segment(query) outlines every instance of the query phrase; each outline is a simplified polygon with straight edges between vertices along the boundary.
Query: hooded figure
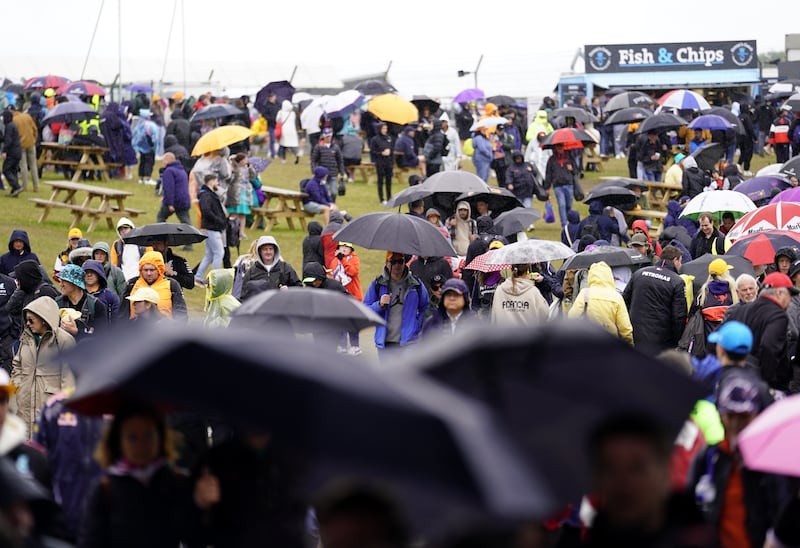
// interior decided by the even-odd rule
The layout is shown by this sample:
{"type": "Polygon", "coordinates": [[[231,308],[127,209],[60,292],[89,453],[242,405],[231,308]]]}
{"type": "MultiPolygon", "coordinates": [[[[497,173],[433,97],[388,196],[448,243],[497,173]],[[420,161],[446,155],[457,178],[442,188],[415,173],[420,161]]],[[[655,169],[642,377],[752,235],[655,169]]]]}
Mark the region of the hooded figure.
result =
{"type": "Polygon", "coordinates": [[[217,269],[209,272],[205,298],[205,304],[204,309],[206,313],[204,324],[207,327],[227,327],[230,321],[230,316],[232,312],[238,308],[241,304],[232,294],[234,278],[234,269],[217,269]]]}
{"type": "Polygon", "coordinates": [[[680,216],[683,210],[683,208],[679,202],[675,200],[669,200],[667,207],[667,215],[664,219],[662,227],[662,230],[672,226],[681,226],[685,228],[691,239],[699,228],[697,222],[689,218],[681,217],[680,216]]]}
{"type": "Polygon", "coordinates": [[[180,284],[175,280],[165,276],[165,266],[162,254],[156,251],[149,251],[139,260],[139,276],[129,281],[127,285],[124,302],[128,308],[127,312],[123,309],[122,314],[132,319],[136,316],[135,311],[127,297],[135,294],[138,289],[148,287],[157,292],[159,296],[158,309],[164,316],[175,319],[180,318],[184,319],[188,317],[186,305],[180,284]],[[147,281],[142,271],[146,264],[156,267],[158,273],[156,279],[151,282],[147,281]]]}
{"type": "Polygon", "coordinates": [[[37,262],[29,260],[19,263],[14,269],[14,275],[19,285],[10,298],[6,306],[8,313],[15,324],[17,334],[21,331],[24,326],[23,315],[23,308],[40,297],[46,297],[54,299],[60,297],[60,292],[45,278],[43,270],[37,262]]]}
{"type": "Polygon", "coordinates": [[[470,243],[478,232],[476,221],[471,218],[471,207],[469,203],[465,201],[461,201],[457,204],[455,214],[449,218],[446,224],[450,231],[452,243],[459,256],[466,256],[470,243]],[[466,210],[467,214],[465,218],[460,212],[466,210]]]}
{"type": "Polygon", "coordinates": [[[296,125],[296,116],[292,102],[285,100],[281,103],[281,108],[276,117],[276,123],[281,123],[281,135],[278,143],[282,149],[296,149],[299,145],[299,140],[296,125]]]}
{"type": "Polygon", "coordinates": [[[541,324],[547,320],[549,312],[549,307],[547,302],[533,282],[528,277],[528,265],[512,265],[512,275],[498,286],[495,291],[491,311],[491,320],[493,324],[524,326],[531,326],[541,324]]]}
{"type": "Polygon", "coordinates": [[[612,334],[633,345],[633,330],[628,312],[624,300],[616,288],[611,268],[603,261],[591,265],[589,269],[588,286],[580,291],[574,301],[568,317],[575,319],[584,317],[599,325],[612,334]]]}
{"type": "Polygon", "coordinates": [[[270,236],[262,236],[257,240],[256,249],[256,260],[245,273],[242,282],[241,298],[242,302],[255,295],[267,290],[293,286],[301,286],[302,282],[291,265],[281,259],[280,248],[274,237],[270,236]],[[263,250],[264,246],[272,246],[272,255],[263,250]],[[265,256],[269,258],[269,262],[265,262],[265,256]]]}
{"type": "Polygon", "coordinates": [[[630,239],[625,232],[620,232],[618,223],[616,218],[610,216],[605,213],[603,204],[598,200],[592,200],[589,205],[589,213],[591,214],[580,222],[577,233],[579,238],[587,234],[589,234],[600,240],[611,241],[613,235],[617,236],[623,241],[627,243],[630,239]]]}
{"type": "Polygon", "coordinates": [[[577,243],[580,239],[579,232],[579,226],[581,221],[579,212],[576,210],[570,210],[567,214],[568,223],[563,229],[561,235],[562,243],[574,249],[577,245],[577,243]]]}
{"type": "Polygon", "coordinates": [[[330,214],[328,223],[322,231],[321,236],[321,241],[324,252],[324,262],[321,264],[330,264],[335,255],[340,242],[333,239],[334,234],[344,226],[344,216],[339,210],[332,210],[330,214]]]}
{"type": "Polygon", "coordinates": [[[51,297],[40,297],[28,304],[23,311],[26,315],[31,313],[37,317],[37,321],[26,325],[20,340],[20,346],[13,360],[13,368],[11,378],[13,385],[17,387],[16,404],[10,409],[24,421],[30,437],[33,432],[40,411],[51,396],[74,386],[74,380],[69,368],[57,361],[57,354],[75,345],[75,339],[60,327],[59,307],[51,297]]]}
{"type": "Polygon", "coordinates": [[[26,231],[18,229],[14,229],[10,237],[8,245],[8,252],[0,256],[0,273],[11,275],[17,265],[22,262],[30,260],[40,264],[38,256],[32,252],[28,235],[26,231]]]}
{"type": "Polygon", "coordinates": [[[547,111],[543,110],[538,110],[536,113],[533,121],[526,132],[526,140],[530,143],[536,143],[539,133],[545,133],[547,136],[555,130],[550,122],[547,111]]]}
{"type": "Polygon", "coordinates": [[[633,222],[631,226],[633,232],[636,233],[636,229],[640,230],[644,233],[648,240],[656,256],[660,256],[662,251],[661,245],[655,240],[650,236],[648,227],[644,219],[640,219],[633,222]]]}
{"type": "Polygon", "coordinates": [[[774,256],[774,260],[773,264],[769,265],[766,270],[767,274],[774,272],[780,272],[789,275],[793,262],[798,259],[796,249],[792,247],[782,247],[777,250],[774,256]]]}
{"type": "Polygon", "coordinates": [[[303,264],[312,262],[323,263],[325,259],[321,238],[323,227],[319,222],[315,221],[308,222],[308,235],[304,238],[302,243],[303,259],[303,264]]]}
{"type": "Polygon", "coordinates": [[[86,284],[86,291],[105,304],[108,308],[111,319],[116,318],[119,309],[120,303],[118,295],[108,288],[107,277],[103,265],[98,261],[89,259],[82,264],[83,271],[87,273],[91,271],[97,276],[99,285],[95,291],[91,291],[88,284],[86,284]]]}
{"type": "MultiPolygon", "coordinates": [[[[494,227],[494,221],[491,216],[479,216],[476,220],[477,237],[469,243],[464,265],[470,264],[476,257],[489,251],[489,247],[492,242],[500,239],[504,244],[507,243],[503,237],[496,234],[494,227]]],[[[462,278],[469,288],[475,289],[475,271],[469,270],[463,270],[462,278]]]]}
{"type": "MultiPolygon", "coordinates": [[[[138,275],[138,264],[140,259],[147,251],[145,247],[134,244],[127,244],[121,237],[114,242],[111,248],[111,252],[110,261],[123,271],[126,280],[130,280],[138,275]]],[[[116,230],[119,235],[121,228],[129,227],[131,229],[137,228],[131,219],[125,217],[121,217],[116,224],[116,230]]]]}
{"type": "Polygon", "coordinates": [[[413,135],[416,131],[416,126],[410,125],[405,127],[403,133],[396,139],[394,146],[394,153],[398,167],[415,167],[420,164],[413,135]]]}
{"type": "Polygon", "coordinates": [[[451,278],[444,282],[441,288],[441,300],[438,307],[426,321],[423,327],[423,335],[455,335],[476,316],[471,306],[470,292],[465,282],[456,278],[451,278]],[[456,302],[449,311],[446,300],[449,294],[457,298],[463,298],[463,303],[456,302]]]}
{"type": "Polygon", "coordinates": [[[426,178],[440,171],[443,163],[443,157],[447,155],[449,151],[449,143],[447,138],[442,131],[442,122],[436,119],[433,123],[433,130],[424,145],[423,151],[426,161],[426,178]]]}
{"type": "Polygon", "coordinates": [[[108,284],[108,288],[112,291],[119,297],[124,296],[126,281],[123,271],[118,267],[112,264],[110,260],[110,247],[108,243],[101,241],[95,243],[92,249],[92,258],[99,261],[103,266],[108,284]]]}
{"type": "Polygon", "coordinates": [[[704,173],[700,170],[694,157],[688,156],[683,161],[684,171],[682,180],[683,194],[693,198],[703,192],[708,182],[704,173]]]}
{"type": "Polygon", "coordinates": [[[305,286],[330,290],[345,294],[350,295],[339,280],[329,278],[324,266],[319,263],[313,262],[304,264],[303,269],[303,282],[305,286]],[[316,281],[322,282],[318,285],[314,285],[316,281]]]}

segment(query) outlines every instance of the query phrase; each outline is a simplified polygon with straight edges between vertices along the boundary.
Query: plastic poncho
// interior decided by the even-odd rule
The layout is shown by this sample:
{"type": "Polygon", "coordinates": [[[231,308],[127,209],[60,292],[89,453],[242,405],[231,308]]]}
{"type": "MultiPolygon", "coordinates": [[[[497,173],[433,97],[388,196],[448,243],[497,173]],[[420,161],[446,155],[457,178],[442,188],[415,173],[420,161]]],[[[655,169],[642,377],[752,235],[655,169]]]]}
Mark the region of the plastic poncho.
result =
{"type": "Polygon", "coordinates": [[[231,268],[229,269],[220,269],[212,270],[208,275],[208,281],[205,298],[204,311],[207,313],[203,324],[208,327],[227,327],[230,321],[230,316],[232,312],[242,305],[232,294],[235,270],[231,268]]]}

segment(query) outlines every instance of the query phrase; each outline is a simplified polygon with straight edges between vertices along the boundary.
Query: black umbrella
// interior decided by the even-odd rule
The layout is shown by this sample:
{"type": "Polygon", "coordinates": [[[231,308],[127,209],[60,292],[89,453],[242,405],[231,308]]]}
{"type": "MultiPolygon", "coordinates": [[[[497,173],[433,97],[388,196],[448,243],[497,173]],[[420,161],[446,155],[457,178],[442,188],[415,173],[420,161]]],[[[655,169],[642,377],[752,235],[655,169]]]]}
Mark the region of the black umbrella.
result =
{"type": "Polygon", "coordinates": [[[200,109],[191,117],[190,122],[194,122],[202,120],[223,118],[242,114],[243,111],[229,104],[211,104],[200,109]]]}
{"type": "Polygon", "coordinates": [[[457,196],[454,202],[466,201],[471,205],[473,216],[476,216],[476,202],[481,201],[487,202],[493,218],[495,218],[502,213],[521,207],[523,205],[513,193],[506,189],[495,187],[490,187],[489,191],[477,192],[473,191],[467,192],[457,196]]]}
{"type": "Polygon", "coordinates": [[[688,122],[682,118],[674,114],[663,112],[662,113],[653,115],[642,122],[637,130],[637,133],[646,133],[652,130],[660,132],[675,129],[688,124],[688,122]]]}
{"type": "Polygon", "coordinates": [[[575,119],[578,123],[590,123],[592,122],[597,123],[599,120],[590,112],[584,109],[575,107],[564,107],[553,110],[550,114],[550,118],[566,118],[570,117],[575,119]]]}
{"type": "Polygon", "coordinates": [[[691,245],[692,238],[685,227],[680,225],[674,225],[663,229],[659,235],[659,241],[664,247],[664,242],[669,242],[672,240],[676,240],[686,247],[688,249],[691,245]]]}
{"type": "Polygon", "coordinates": [[[788,162],[784,163],[780,170],[780,173],[798,178],[800,178],[800,155],[791,158],[788,162]]]}
{"type": "Polygon", "coordinates": [[[604,109],[605,112],[611,112],[633,107],[639,107],[646,108],[652,105],[657,105],[656,101],[644,93],[637,91],[632,91],[621,93],[616,95],[605,104],[604,109]]]}
{"type": "Polygon", "coordinates": [[[76,102],[68,101],[54,106],[42,120],[43,124],[50,124],[60,122],[68,124],[79,121],[86,120],[90,120],[95,118],[99,115],[92,107],[82,102],[76,102]]]}
{"type": "Polygon", "coordinates": [[[385,323],[383,319],[368,307],[348,295],[334,291],[315,288],[292,288],[279,291],[265,291],[249,299],[233,312],[231,324],[235,326],[256,326],[264,324],[288,323],[293,333],[307,333],[357,331],[385,323]]]}
{"type": "Polygon", "coordinates": [[[30,503],[35,501],[39,501],[43,502],[52,500],[46,489],[42,486],[33,478],[29,472],[23,472],[18,470],[11,458],[0,457],[0,507],[7,508],[19,503],[30,503]]]}
{"type": "Polygon", "coordinates": [[[18,95],[24,92],[23,84],[19,83],[11,82],[10,81],[4,85],[3,84],[2,90],[10,92],[18,95]]]}
{"type": "Polygon", "coordinates": [[[535,221],[541,218],[541,214],[537,209],[529,208],[518,208],[502,213],[494,220],[494,228],[495,232],[503,236],[509,236],[517,233],[526,231],[535,221]]]}
{"type": "Polygon", "coordinates": [[[698,168],[704,171],[711,171],[716,163],[724,156],[725,150],[720,143],[711,143],[698,149],[693,153],[691,155],[695,160],[698,166],[698,168]]]}
{"type": "Polygon", "coordinates": [[[605,206],[617,206],[630,203],[636,201],[636,195],[630,190],[621,186],[608,185],[601,188],[596,187],[589,192],[583,203],[589,203],[596,200],[601,202],[605,206]]]}
{"type": "Polygon", "coordinates": [[[411,101],[417,108],[420,113],[427,107],[432,115],[434,113],[440,108],[440,103],[437,101],[427,96],[423,95],[415,95],[411,101]]]}
{"type": "Polygon", "coordinates": [[[636,186],[645,191],[649,188],[648,187],[645,181],[638,179],[626,177],[601,177],[602,181],[595,188],[595,190],[602,188],[613,187],[623,187],[629,189],[636,186]]]}
{"type": "Polygon", "coordinates": [[[167,241],[167,245],[174,246],[190,245],[204,241],[207,236],[191,225],[180,223],[172,223],[162,222],[142,226],[131,230],[123,239],[125,243],[143,246],[149,246],[155,241],[167,241]]]}
{"type": "Polygon", "coordinates": [[[84,349],[91,353],[67,355],[78,381],[69,405],[83,414],[113,413],[125,399],[140,399],[155,405],[183,409],[227,419],[238,426],[266,429],[278,439],[310,454],[308,475],[317,483],[342,474],[369,480],[378,478],[405,486],[423,487],[429,497],[453,501],[508,517],[528,512],[539,515],[551,508],[551,501],[529,465],[524,464],[483,408],[431,382],[410,377],[387,379],[370,366],[309,344],[287,346],[287,341],[268,333],[240,329],[202,330],[185,326],[160,324],[121,335],[99,336],[84,349]],[[405,454],[412,445],[426,449],[405,454]],[[116,348],[115,359],[107,359],[116,348]]]}
{"type": "Polygon", "coordinates": [[[389,83],[383,80],[372,79],[361,82],[353,87],[363,95],[380,95],[388,93],[395,93],[397,90],[389,83]]]}
{"type": "Polygon", "coordinates": [[[500,94],[502,95],[497,95],[486,98],[486,103],[491,103],[497,106],[513,106],[517,101],[513,98],[509,96],[500,94]]]}
{"type": "Polygon", "coordinates": [[[458,256],[456,251],[437,228],[426,220],[412,215],[397,213],[369,213],[355,219],[335,234],[333,240],[350,242],[371,249],[390,251],[411,255],[442,257],[458,256]]]}
{"type": "Polygon", "coordinates": [[[610,267],[623,266],[628,266],[649,262],[649,258],[635,250],[631,249],[613,246],[599,246],[588,251],[584,251],[566,259],[559,270],[584,269],[588,269],[591,265],[603,261],[610,267]]]}
{"type": "Polygon", "coordinates": [[[736,131],[738,135],[745,135],[745,131],[741,121],[729,108],[719,107],[713,107],[702,112],[703,115],[708,114],[720,116],[735,126],[736,131]]]}
{"type": "Polygon", "coordinates": [[[269,96],[273,93],[276,95],[276,103],[280,106],[284,100],[291,101],[296,90],[290,82],[285,81],[274,81],[269,83],[260,90],[257,94],[254,103],[254,108],[259,112],[263,114],[267,104],[269,96]]]}
{"type": "Polygon", "coordinates": [[[646,417],[661,425],[673,439],[678,433],[695,403],[706,391],[688,376],[642,353],[591,322],[549,322],[536,329],[527,328],[481,329],[464,333],[456,340],[440,340],[429,345],[423,343],[404,355],[396,367],[412,368],[487,404],[497,412],[502,422],[532,462],[540,465],[566,502],[591,491],[587,443],[591,434],[600,422],[614,416],[629,414],[646,417]]]}
{"type": "Polygon", "coordinates": [[[636,123],[640,122],[647,118],[653,116],[653,112],[649,109],[638,107],[631,107],[616,111],[607,118],[604,122],[605,125],[610,125],[636,123]]]}
{"type": "Polygon", "coordinates": [[[422,185],[416,185],[407,188],[401,191],[388,200],[385,206],[386,209],[390,209],[396,207],[429,197],[433,194],[433,191],[422,187],[422,185]]]}
{"type": "MultiPolygon", "coordinates": [[[[730,273],[734,279],[742,274],[748,274],[754,277],[754,271],[752,263],[747,259],[741,256],[735,255],[720,255],[706,254],[682,265],[679,273],[694,276],[693,285],[695,295],[699,294],[701,287],[707,280],[709,276],[708,267],[711,262],[716,259],[723,259],[728,265],[733,267],[730,273]]],[[[730,289],[735,291],[735,288],[730,289]]]]}

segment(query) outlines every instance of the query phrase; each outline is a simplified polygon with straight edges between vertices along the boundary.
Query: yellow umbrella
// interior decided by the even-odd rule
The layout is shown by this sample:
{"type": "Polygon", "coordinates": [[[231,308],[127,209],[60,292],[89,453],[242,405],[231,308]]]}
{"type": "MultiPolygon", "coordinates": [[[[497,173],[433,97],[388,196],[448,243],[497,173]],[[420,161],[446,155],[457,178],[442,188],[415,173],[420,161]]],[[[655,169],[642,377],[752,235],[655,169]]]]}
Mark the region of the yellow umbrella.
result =
{"type": "Polygon", "coordinates": [[[398,124],[406,124],[418,121],[418,108],[412,103],[395,94],[385,94],[372,98],[369,102],[367,110],[383,121],[398,124]]]}
{"type": "Polygon", "coordinates": [[[222,149],[227,146],[238,142],[248,138],[253,134],[251,130],[241,126],[231,125],[216,128],[203,135],[197,142],[192,152],[192,156],[198,156],[210,152],[222,149]]]}

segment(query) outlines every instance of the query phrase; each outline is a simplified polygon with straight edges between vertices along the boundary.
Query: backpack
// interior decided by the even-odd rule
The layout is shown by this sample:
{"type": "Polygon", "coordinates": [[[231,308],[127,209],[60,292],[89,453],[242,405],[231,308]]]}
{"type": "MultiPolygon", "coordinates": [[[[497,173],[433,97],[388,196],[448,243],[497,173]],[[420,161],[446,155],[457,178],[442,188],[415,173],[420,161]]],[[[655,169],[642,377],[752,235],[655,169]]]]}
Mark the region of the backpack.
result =
{"type": "Polygon", "coordinates": [[[581,229],[578,235],[578,240],[584,236],[589,235],[598,240],[600,239],[600,234],[598,226],[596,222],[596,216],[589,216],[585,221],[584,225],[581,229]]]}

